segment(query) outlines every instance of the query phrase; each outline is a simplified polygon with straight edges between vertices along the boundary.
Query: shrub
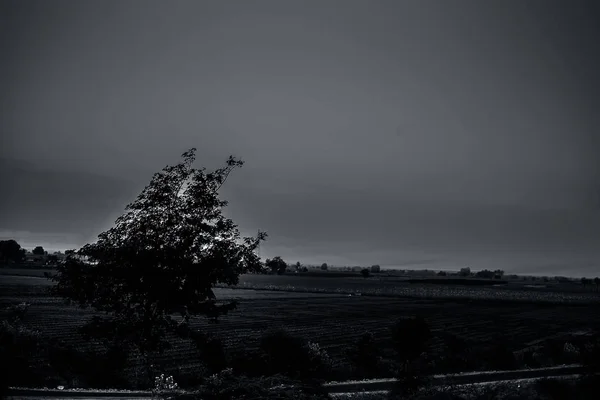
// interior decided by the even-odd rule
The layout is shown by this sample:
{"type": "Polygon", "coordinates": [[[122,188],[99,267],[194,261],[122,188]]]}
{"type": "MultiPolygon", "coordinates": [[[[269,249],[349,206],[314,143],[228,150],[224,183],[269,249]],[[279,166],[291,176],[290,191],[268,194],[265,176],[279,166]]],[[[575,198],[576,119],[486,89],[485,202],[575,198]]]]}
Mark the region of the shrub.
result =
{"type": "Polygon", "coordinates": [[[565,361],[570,363],[574,363],[578,362],[581,358],[581,355],[579,349],[574,345],[572,343],[566,342],[563,347],[563,356],[565,361]]]}
{"type": "Polygon", "coordinates": [[[428,324],[421,316],[415,317],[399,318],[392,327],[392,338],[398,358],[401,362],[414,361],[425,351],[426,344],[432,335],[428,324]]]}
{"type": "Polygon", "coordinates": [[[165,374],[161,374],[155,378],[153,392],[158,392],[169,391],[174,390],[178,388],[178,384],[174,381],[173,376],[165,376],[165,374]]]}
{"type": "Polygon", "coordinates": [[[584,365],[597,368],[600,364],[600,338],[593,338],[593,339],[581,345],[579,351],[581,357],[581,361],[584,365]]]}
{"type": "Polygon", "coordinates": [[[214,400],[229,399],[233,400],[252,399],[310,400],[327,399],[329,398],[321,386],[316,385],[307,385],[295,380],[279,375],[269,377],[249,378],[243,375],[238,375],[234,373],[232,369],[227,369],[210,377],[193,396],[185,395],[174,397],[177,399],[191,399],[214,400]]]}
{"type": "Polygon", "coordinates": [[[391,392],[395,395],[400,395],[405,396],[415,393],[418,389],[426,384],[425,380],[422,377],[422,368],[419,362],[423,360],[427,342],[431,337],[431,332],[428,324],[422,317],[418,317],[403,318],[399,319],[392,327],[392,338],[397,357],[397,377],[398,381],[391,392]]]}
{"type": "Polygon", "coordinates": [[[469,347],[467,342],[462,338],[453,334],[448,333],[443,335],[442,339],[443,339],[445,349],[443,358],[440,362],[443,372],[460,372],[469,369],[469,347]]]}
{"type": "Polygon", "coordinates": [[[360,378],[373,378],[379,376],[382,369],[382,359],[380,350],[377,345],[374,336],[371,332],[365,332],[358,340],[354,346],[346,351],[346,354],[353,367],[353,371],[356,376],[360,378]]]}
{"type": "Polygon", "coordinates": [[[46,377],[47,372],[39,369],[31,361],[40,351],[42,342],[40,333],[22,326],[17,322],[10,322],[4,319],[0,324],[0,372],[3,382],[0,383],[6,389],[9,385],[20,386],[35,384],[41,384],[46,377]]]}
{"type": "Polygon", "coordinates": [[[19,303],[20,304],[10,306],[6,309],[9,311],[10,315],[8,320],[17,323],[21,322],[24,318],[30,307],[30,303],[23,302],[19,303]]]}
{"type": "Polygon", "coordinates": [[[330,370],[331,362],[327,353],[316,344],[307,342],[301,338],[294,336],[283,330],[276,330],[278,331],[268,332],[261,338],[260,349],[262,351],[265,363],[261,364],[265,367],[265,375],[272,375],[281,374],[291,378],[304,380],[307,379],[321,378],[330,370]]]}
{"type": "Polygon", "coordinates": [[[488,368],[494,369],[505,370],[509,370],[517,368],[517,361],[512,351],[505,345],[501,343],[498,343],[491,347],[491,348],[484,352],[483,356],[488,368]]]}

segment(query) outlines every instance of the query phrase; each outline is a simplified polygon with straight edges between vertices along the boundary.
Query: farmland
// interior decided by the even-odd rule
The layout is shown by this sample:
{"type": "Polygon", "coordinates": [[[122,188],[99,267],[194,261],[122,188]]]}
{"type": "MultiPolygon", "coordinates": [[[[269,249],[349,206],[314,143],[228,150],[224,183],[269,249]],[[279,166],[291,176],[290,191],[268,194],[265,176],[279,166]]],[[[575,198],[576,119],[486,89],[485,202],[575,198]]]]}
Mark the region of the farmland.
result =
{"type": "Polygon", "coordinates": [[[560,303],[581,304],[600,303],[600,295],[594,290],[583,291],[578,284],[562,284],[528,285],[522,282],[510,282],[506,284],[500,284],[481,286],[450,284],[445,284],[444,278],[437,280],[441,283],[412,283],[404,278],[384,276],[375,276],[366,279],[361,277],[323,278],[318,276],[286,275],[279,276],[267,275],[242,275],[238,287],[243,288],[278,290],[282,290],[294,292],[314,292],[350,294],[354,293],[371,296],[451,299],[506,300],[555,304],[560,303]]]}
{"type": "MultiPolygon", "coordinates": [[[[441,334],[450,333],[466,340],[473,346],[489,346],[500,341],[513,351],[523,349],[537,340],[563,333],[584,330],[600,326],[600,313],[596,313],[598,297],[596,293],[562,293],[558,291],[535,292],[526,288],[466,287],[443,285],[418,285],[377,279],[349,278],[327,279],[316,277],[257,275],[246,275],[241,277],[238,288],[216,288],[215,293],[219,299],[239,299],[238,308],[222,318],[218,324],[211,324],[201,319],[194,322],[194,327],[220,338],[232,353],[258,348],[260,336],[269,329],[283,328],[294,334],[320,344],[339,366],[344,363],[344,349],[351,345],[366,331],[372,332],[377,340],[387,349],[391,348],[390,324],[396,319],[405,316],[421,315],[430,324],[434,337],[430,344],[430,353],[443,351],[441,334]],[[484,299],[516,299],[520,302],[500,301],[489,302],[484,299]],[[253,287],[264,289],[258,290],[247,289],[253,287]]],[[[95,312],[64,305],[60,299],[50,297],[45,291],[52,282],[39,277],[44,271],[31,270],[18,276],[5,272],[0,278],[0,307],[22,301],[32,304],[22,322],[27,326],[40,331],[45,336],[63,339],[79,348],[86,349],[95,347],[76,333],[77,327],[95,312]]],[[[200,362],[191,344],[179,340],[163,357],[165,365],[185,370],[194,369],[200,362]]]]}

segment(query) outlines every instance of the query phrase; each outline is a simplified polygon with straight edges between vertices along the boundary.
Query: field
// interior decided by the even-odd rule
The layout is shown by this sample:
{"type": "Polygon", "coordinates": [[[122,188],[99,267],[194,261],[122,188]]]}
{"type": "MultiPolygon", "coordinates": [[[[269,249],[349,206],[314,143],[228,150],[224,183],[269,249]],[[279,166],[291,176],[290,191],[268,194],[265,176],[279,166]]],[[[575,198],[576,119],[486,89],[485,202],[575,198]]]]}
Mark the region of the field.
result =
{"type": "MultiPolygon", "coordinates": [[[[506,300],[555,304],[581,304],[600,303],[600,294],[593,289],[583,290],[580,284],[570,283],[565,284],[561,283],[533,284],[521,281],[504,284],[482,285],[471,285],[449,284],[445,278],[434,279],[436,283],[424,283],[420,280],[410,280],[401,277],[375,276],[366,279],[361,277],[325,278],[317,276],[304,276],[300,274],[296,276],[292,275],[275,276],[271,275],[245,275],[241,277],[238,287],[245,288],[294,291],[350,294],[354,293],[371,296],[451,299],[506,300]]],[[[473,280],[464,280],[469,283],[473,280]]]]}
{"type": "MultiPolygon", "coordinates": [[[[219,288],[215,291],[219,299],[240,299],[238,308],[213,325],[201,319],[193,324],[199,329],[217,335],[232,352],[256,348],[261,334],[270,329],[282,328],[320,344],[339,363],[343,363],[343,350],[357,340],[364,332],[369,331],[389,348],[391,344],[390,324],[398,317],[420,315],[427,320],[436,336],[446,333],[452,333],[467,340],[474,345],[489,345],[500,341],[514,351],[527,347],[537,340],[563,333],[600,327],[597,293],[562,293],[558,290],[538,292],[527,288],[467,287],[444,285],[419,285],[374,278],[351,278],[325,279],[317,277],[247,275],[241,277],[239,288],[219,288]],[[250,290],[242,287],[272,288],[277,290],[250,290]],[[488,301],[484,299],[517,299],[521,301],[488,301]],[[348,293],[363,294],[349,296],[348,293]]],[[[75,331],[85,318],[94,315],[92,311],[69,307],[44,292],[51,282],[39,277],[43,271],[28,270],[28,274],[38,277],[8,275],[9,271],[5,268],[0,278],[0,306],[26,301],[31,304],[23,323],[49,336],[65,339],[83,349],[94,345],[83,340],[75,331]]],[[[166,362],[183,370],[197,366],[199,362],[190,344],[180,341],[163,357],[166,362]]],[[[437,337],[432,340],[430,349],[432,353],[441,351],[442,339],[437,337]]]]}

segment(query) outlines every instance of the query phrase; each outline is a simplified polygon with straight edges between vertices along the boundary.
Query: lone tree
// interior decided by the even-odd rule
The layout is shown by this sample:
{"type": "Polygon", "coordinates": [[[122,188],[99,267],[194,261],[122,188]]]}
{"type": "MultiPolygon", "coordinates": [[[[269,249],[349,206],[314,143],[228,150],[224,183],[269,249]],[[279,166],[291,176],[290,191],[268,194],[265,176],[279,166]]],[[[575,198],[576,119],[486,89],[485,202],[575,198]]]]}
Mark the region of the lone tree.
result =
{"type": "Polygon", "coordinates": [[[327,263],[323,263],[321,266],[321,270],[328,270],[328,265],[327,263]]]}
{"type": "Polygon", "coordinates": [[[235,307],[237,303],[218,304],[212,289],[217,283],[236,285],[241,273],[261,270],[261,263],[255,251],[267,234],[261,231],[255,238],[242,238],[234,222],[224,217],[221,211],[228,203],[218,198],[218,191],[234,169],[242,166],[244,162],[230,156],[225,166],[212,172],[192,168],[196,149],[192,148],[182,155],[183,161],[173,166],[167,166],[154,175],[150,183],[134,201],[125,208],[126,213],[115,221],[115,226],[100,234],[97,241],[68,254],[64,264],[57,266],[55,275],[49,276],[56,284],[51,288],[51,292],[85,308],[90,307],[105,313],[106,317],[95,317],[84,326],[82,331],[91,337],[102,339],[109,346],[125,350],[137,349],[147,362],[149,378],[152,380],[151,357],[169,347],[166,337],[167,332],[173,332],[183,337],[198,338],[197,343],[203,336],[189,328],[190,317],[205,316],[216,322],[218,317],[235,307]],[[176,313],[182,315],[180,322],[170,316],[176,313]]]}
{"type": "Polygon", "coordinates": [[[32,254],[37,255],[44,255],[45,253],[45,252],[42,246],[37,246],[32,250],[32,254]]]}
{"type": "Polygon", "coordinates": [[[287,268],[287,264],[281,257],[277,256],[272,259],[267,259],[265,262],[266,267],[270,269],[273,273],[280,274],[278,275],[284,274],[287,268]]]}

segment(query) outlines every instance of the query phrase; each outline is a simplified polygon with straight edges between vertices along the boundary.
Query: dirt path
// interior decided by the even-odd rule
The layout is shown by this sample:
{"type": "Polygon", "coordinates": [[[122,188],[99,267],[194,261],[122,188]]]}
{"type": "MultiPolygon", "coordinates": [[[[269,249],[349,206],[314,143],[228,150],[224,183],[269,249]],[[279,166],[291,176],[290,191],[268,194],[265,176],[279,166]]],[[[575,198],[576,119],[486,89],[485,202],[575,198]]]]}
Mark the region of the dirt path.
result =
{"type": "MultiPolygon", "coordinates": [[[[444,385],[455,385],[478,384],[489,383],[501,381],[511,381],[521,379],[530,379],[550,377],[558,377],[583,374],[588,370],[584,367],[577,365],[555,367],[538,369],[507,371],[479,372],[447,375],[436,375],[431,378],[431,385],[439,386],[444,385]]],[[[384,391],[391,390],[396,381],[393,379],[386,379],[384,380],[376,380],[357,382],[350,382],[330,383],[325,385],[329,393],[339,393],[369,391],[384,391]]]]}
{"type": "MultiPolygon", "coordinates": [[[[431,384],[436,386],[449,385],[489,384],[502,381],[512,381],[530,379],[568,377],[575,377],[589,370],[579,365],[569,365],[547,368],[526,370],[506,371],[477,372],[448,375],[438,375],[431,377],[431,384]]],[[[39,399],[100,399],[105,400],[118,398],[130,400],[147,399],[152,396],[147,392],[123,392],[119,391],[109,392],[62,391],[56,390],[28,389],[10,389],[6,399],[24,399],[28,400],[39,399]]],[[[337,382],[325,384],[326,391],[333,394],[386,391],[391,390],[396,380],[391,379],[382,379],[380,380],[337,382]]]]}

